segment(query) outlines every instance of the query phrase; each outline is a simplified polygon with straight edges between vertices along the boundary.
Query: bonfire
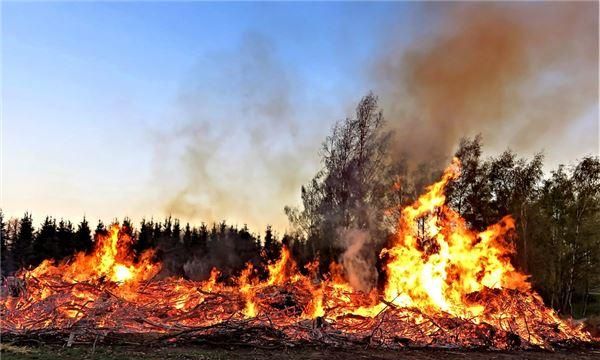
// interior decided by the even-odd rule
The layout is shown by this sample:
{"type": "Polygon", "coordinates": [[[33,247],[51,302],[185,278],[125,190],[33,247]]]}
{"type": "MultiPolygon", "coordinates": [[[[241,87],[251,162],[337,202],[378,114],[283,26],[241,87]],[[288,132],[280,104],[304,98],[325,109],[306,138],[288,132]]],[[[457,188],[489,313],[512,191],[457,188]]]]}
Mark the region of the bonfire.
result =
{"type": "Polygon", "coordinates": [[[457,212],[447,206],[444,191],[447,184],[459,175],[461,165],[455,159],[439,181],[428,187],[426,193],[402,210],[393,243],[380,253],[385,262],[385,285],[365,293],[354,289],[344,280],[343,271],[334,271],[327,277],[318,276],[314,262],[301,272],[288,249],[283,247],[280,258],[268,266],[268,278],[261,280],[250,263],[235,280],[220,281],[218,268],[213,270],[208,280],[200,282],[178,278],[156,279],[162,264],[155,262],[152,250],[136,256],[130,251],[132,240],[117,226],[113,226],[106,237],[97,239],[95,249],[91,254],[80,253],[68,262],[57,264],[47,260],[32,270],[21,270],[11,284],[6,283],[0,303],[2,336],[49,339],[78,343],[149,341],[177,342],[190,341],[213,344],[243,344],[261,347],[292,346],[303,344],[335,346],[369,346],[387,348],[420,347],[445,347],[507,349],[553,348],[592,341],[591,336],[570,320],[559,317],[532,288],[526,275],[518,271],[510,262],[515,250],[509,239],[514,229],[514,221],[509,215],[481,232],[473,231],[457,212]]]}

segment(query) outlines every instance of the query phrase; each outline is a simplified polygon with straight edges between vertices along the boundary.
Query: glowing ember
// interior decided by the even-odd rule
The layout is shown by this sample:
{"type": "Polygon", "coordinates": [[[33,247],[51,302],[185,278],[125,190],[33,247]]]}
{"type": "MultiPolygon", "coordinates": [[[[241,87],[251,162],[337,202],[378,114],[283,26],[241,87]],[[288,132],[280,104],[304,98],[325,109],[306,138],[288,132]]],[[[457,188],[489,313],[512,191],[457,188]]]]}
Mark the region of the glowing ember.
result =
{"type": "Polygon", "coordinates": [[[125,282],[133,278],[133,274],[132,273],[128,268],[123,265],[119,264],[118,264],[114,266],[113,270],[113,274],[111,278],[112,281],[118,282],[120,283],[125,282]]]}
{"type": "Polygon", "coordinates": [[[262,282],[250,262],[237,279],[226,284],[218,282],[219,272],[214,268],[208,281],[196,282],[175,278],[152,280],[162,266],[152,262],[153,252],[142,253],[136,263],[131,252],[131,239],[115,225],[106,236],[97,240],[95,251],[89,255],[80,253],[70,262],[58,265],[46,261],[34,270],[20,272],[26,284],[18,297],[4,296],[0,304],[2,334],[24,334],[32,331],[67,332],[77,324],[81,337],[103,335],[109,332],[185,334],[192,336],[236,335],[240,328],[254,331],[245,341],[251,343],[276,339],[288,341],[317,341],[332,344],[366,342],[379,346],[399,347],[409,342],[424,346],[449,345],[471,347],[507,348],[540,346],[549,347],[557,343],[591,340],[589,335],[566,320],[561,320],[554,311],[544,306],[542,300],[531,288],[526,276],[518,272],[509,261],[515,250],[506,237],[514,228],[514,221],[508,216],[480,233],[472,231],[458,214],[445,204],[444,187],[459,175],[460,165],[456,159],[444,172],[440,181],[430,186],[416,202],[402,210],[393,246],[383,250],[381,256],[385,261],[386,284],[380,293],[376,288],[367,293],[354,290],[343,278],[341,265],[333,265],[331,274],[321,281],[316,274],[317,264],[307,266],[307,275],[301,274],[287,247],[282,248],[280,259],[267,265],[268,277],[262,282]],[[255,333],[258,329],[272,329],[263,334],[255,333]]]}

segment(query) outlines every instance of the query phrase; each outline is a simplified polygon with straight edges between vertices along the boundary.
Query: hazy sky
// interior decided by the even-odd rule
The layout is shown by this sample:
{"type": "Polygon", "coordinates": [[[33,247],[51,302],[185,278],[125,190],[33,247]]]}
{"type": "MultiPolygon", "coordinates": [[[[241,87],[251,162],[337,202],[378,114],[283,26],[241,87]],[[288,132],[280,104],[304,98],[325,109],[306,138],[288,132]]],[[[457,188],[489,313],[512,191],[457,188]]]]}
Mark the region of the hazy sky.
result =
{"type": "MultiPolygon", "coordinates": [[[[298,203],[300,184],[307,182],[318,168],[318,147],[334,122],[351,114],[354,104],[370,90],[385,89],[374,70],[380,58],[388,59],[390,43],[401,57],[403,49],[426,38],[438,27],[436,9],[414,3],[150,3],[22,3],[2,2],[2,209],[10,216],[21,216],[24,211],[31,211],[37,224],[47,214],[79,221],[84,214],[93,222],[129,216],[138,222],[142,217],[163,219],[168,213],[196,223],[223,219],[258,230],[270,222],[281,231],[286,227],[283,205],[298,203]]],[[[556,148],[569,146],[568,157],[597,152],[597,104],[577,115],[564,137],[571,139],[556,148]],[[579,141],[579,134],[588,134],[588,140],[579,141]]],[[[564,161],[560,151],[548,152],[549,163],[564,161]]],[[[380,93],[387,105],[397,100],[380,93]]]]}

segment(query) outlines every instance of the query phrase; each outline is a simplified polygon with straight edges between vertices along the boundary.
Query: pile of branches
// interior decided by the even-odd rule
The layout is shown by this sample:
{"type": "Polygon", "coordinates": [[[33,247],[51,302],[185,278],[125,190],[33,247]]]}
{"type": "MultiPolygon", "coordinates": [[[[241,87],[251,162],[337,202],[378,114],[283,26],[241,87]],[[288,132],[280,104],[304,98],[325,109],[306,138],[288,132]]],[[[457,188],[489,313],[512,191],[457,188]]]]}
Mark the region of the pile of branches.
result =
{"type": "Polygon", "coordinates": [[[487,311],[494,315],[489,317],[489,321],[455,317],[444,313],[428,314],[415,308],[398,308],[389,302],[377,315],[367,317],[354,314],[350,311],[354,303],[369,302],[366,295],[353,292],[335,292],[326,285],[324,289],[325,316],[312,319],[302,316],[313,297],[305,284],[291,282],[284,285],[260,287],[253,295],[259,312],[255,317],[247,318],[243,313],[245,300],[238,288],[221,286],[208,290],[199,283],[178,279],[149,281],[128,289],[111,282],[95,284],[83,282],[68,283],[52,278],[37,279],[29,277],[26,282],[3,293],[0,304],[1,328],[5,340],[20,342],[42,341],[46,343],[65,342],[69,347],[73,344],[136,344],[195,343],[248,346],[263,348],[291,347],[305,344],[340,347],[367,346],[383,348],[428,347],[501,350],[542,348],[549,349],[560,347],[590,345],[590,338],[574,328],[569,327],[544,306],[539,298],[516,291],[487,290],[473,295],[473,301],[485,302],[487,311]],[[328,294],[335,294],[335,298],[327,298],[328,294]]]}

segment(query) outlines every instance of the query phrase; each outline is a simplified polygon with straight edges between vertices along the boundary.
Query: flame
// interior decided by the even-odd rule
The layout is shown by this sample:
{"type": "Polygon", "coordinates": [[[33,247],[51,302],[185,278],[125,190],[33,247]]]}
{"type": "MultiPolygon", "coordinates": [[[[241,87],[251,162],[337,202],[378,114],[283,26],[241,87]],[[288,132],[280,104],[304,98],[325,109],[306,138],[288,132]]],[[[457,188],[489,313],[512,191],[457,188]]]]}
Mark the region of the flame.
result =
{"type": "Polygon", "coordinates": [[[247,263],[246,268],[242,272],[238,280],[239,288],[242,295],[245,301],[245,305],[242,311],[245,317],[250,318],[256,316],[258,312],[257,310],[257,306],[254,301],[255,291],[250,278],[253,272],[253,267],[252,263],[247,263]]]}
{"type": "Polygon", "coordinates": [[[515,228],[514,220],[509,215],[481,232],[473,231],[457,212],[446,205],[445,187],[460,175],[460,162],[455,158],[439,181],[428,187],[426,193],[401,211],[396,233],[390,246],[381,252],[386,280],[381,289],[375,288],[366,293],[353,289],[346,279],[343,264],[333,263],[323,279],[318,275],[318,262],[307,264],[304,273],[299,270],[288,247],[283,246],[278,260],[267,263],[264,281],[253,264],[248,262],[238,277],[226,283],[219,282],[220,272],[213,267],[208,281],[200,282],[174,278],[154,280],[162,265],[153,261],[154,251],[147,251],[136,258],[132,251],[132,240],[117,224],[111,227],[106,236],[98,237],[92,254],[78,253],[72,261],[58,264],[46,260],[33,270],[20,272],[26,285],[19,296],[0,296],[0,324],[3,331],[22,332],[44,329],[68,329],[84,317],[98,329],[112,328],[127,332],[166,331],[191,328],[211,329],[213,325],[238,319],[280,328],[293,339],[304,340],[320,335],[321,331],[302,333],[294,324],[309,319],[321,318],[335,334],[361,335],[390,346],[394,338],[405,337],[423,344],[466,343],[481,345],[476,331],[482,331],[494,338],[493,347],[506,348],[511,346],[510,333],[528,343],[546,346],[553,341],[579,340],[589,341],[589,335],[544,306],[541,297],[533,291],[527,277],[515,269],[510,260],[516,251],[510,240],[515,228]]]}
{"type": "Polygon", "coordinates": [[[295,263],[291,260],[291,256],[288,249],[284,244],[281,251],[280,258],[275,262],[267,266],[269,274],[268,285],[280,285],[284,283],[288,278],[288,272],[295,272],[295,263]]]}
{"type": "Polygon", "coordinates": [[[221,274],[221,272],[217,269],[213,267],[211,270],[210,276],[207,282],[203,285],[203,290],[209,292],[213,291],[213,289],[217,287],[217,284],[218,278],[221,274]]]}
{"type": "Polygon", "coordinates": [[[477,233],[469,229],[466,223],[457,212],[445,205],[444,190],[448,182],[459,177],[460,162],[455,158],[452,164],[444,172],[441,180],[427,188],[427,193],[418,198],[416,202],[402,210],[393,248],[381,252],[390,259],[386,266],[388,281],[385,287],[385,299],[399,306],[420,308],[430,312],[443,311],[455,316],[466,317],[479,315],[484,310],[482,306],[473,304],[465,297],[469,294],[488,288],[529,290],[530,286],[525,276],[517,272],[510,262],[510,257],[514,252],[514,248],[505,240],[507,234],[514,230],[514,220],[509,216],[504,217],[500,222],[489,227],[485,231],[477,233]]]}
{"type": "Polygon", "coordinates": [[[127,267],[121,264],[118,264],[114,266],[112,273],[111,280],[116,282],[123,283],[133,278],[133,274],[131,270],[127,267]]]}
{"type": "Polygon", "coordinates": [[[313,319],[319,317],[323,317],[325,314],[325,310],[323,301],[324,291],[322,283],[320,286],[315,287],[310,290],[312,296],[311,301],[303,313],[305,318],[313,319]]]}
{"type": "Polygon", "coordinates": [[[153,250],[146,251],[140,256],[140,260],[136,263],[132,260],[131,251],[132,240],[127,234],[122,232],[118,225],[112,225],[107,236],[99,236],[96,240],[95,251],[90,255],[83,253],[78,253],[72,262],[56,265],[50,260],[45,260],[34,270],[27,272],[26,276],[37,278],[45,274],[55,274],[67,282],[97,281],[101,279],[108,279],[116,283],[122,284],[143,281],[153,277],[160,270],[160,266],[152,262],[153,250]]]}

